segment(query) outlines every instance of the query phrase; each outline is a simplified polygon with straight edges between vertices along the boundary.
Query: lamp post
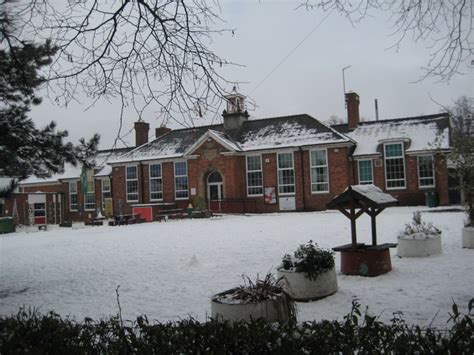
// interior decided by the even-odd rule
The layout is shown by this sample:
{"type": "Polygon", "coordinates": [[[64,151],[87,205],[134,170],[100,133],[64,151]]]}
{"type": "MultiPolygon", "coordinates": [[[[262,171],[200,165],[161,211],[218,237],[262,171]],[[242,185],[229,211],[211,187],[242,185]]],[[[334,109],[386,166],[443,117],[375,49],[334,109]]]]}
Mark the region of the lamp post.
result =
{"type": "Polygon", "coordinates": [[[342,69],[343,86],[344,96],[344,102],[346,109],[347,107],[347,105],[345,99],[346,88],[345,87],[345,70],[349,69],[352,66],[350,65],[347,66],[342,69]]]}

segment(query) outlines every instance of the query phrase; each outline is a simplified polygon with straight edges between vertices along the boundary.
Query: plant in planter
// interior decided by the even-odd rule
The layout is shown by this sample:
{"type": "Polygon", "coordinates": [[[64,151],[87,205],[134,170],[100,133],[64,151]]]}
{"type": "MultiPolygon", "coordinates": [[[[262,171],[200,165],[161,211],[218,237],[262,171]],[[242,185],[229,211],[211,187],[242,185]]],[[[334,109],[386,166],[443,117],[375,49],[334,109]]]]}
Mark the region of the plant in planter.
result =
{"type": "Polygon", "coordinates": [[[417,257],[428,256],[442,253],[441,244],[441,231],[430,222],[425,222],[422,220],[420,211],[414,212],[411,224],[406,224],[404,229],[398,236],[398,240],[397,255],[400,257],[417,257]]]}
{"type": "Polygon", "coordinates": [[[283,279],[285,288],[292,298],[298,301],[307,301],[322,298],[332,294],[336,292],[338,288],[335,270],[334,253],[332,250],[319,249],[318,245],[310,240],[308,243],[300,245],[293,255],[288,254],[284,255],[281,265],[278,268],[278,276],[283,279]]]}
{"type": "Polygon", "coordinates": [[[285,322],[296,319],[296,310],[294,302],[280,284],[280,280],[276,280],[271,273],[268,273],[263,280],[258,278],[254,283],[250,278],[244,276],[244,284],[238,287],[214,295],[211,299],[211,304],[212,318],[220,320],[231,321],[244,321],[254,319],[262,318],[270,322],[285,322]]]}

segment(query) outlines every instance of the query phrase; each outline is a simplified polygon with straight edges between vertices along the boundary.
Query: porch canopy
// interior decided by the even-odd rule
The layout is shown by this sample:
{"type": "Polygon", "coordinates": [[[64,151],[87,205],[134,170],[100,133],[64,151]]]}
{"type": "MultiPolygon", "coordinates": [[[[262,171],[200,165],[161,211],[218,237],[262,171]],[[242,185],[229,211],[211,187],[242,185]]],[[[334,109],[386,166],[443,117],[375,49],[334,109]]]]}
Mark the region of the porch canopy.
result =
{"type": "Polygon", "coordinates": [[[376,216],[387,207],[398,205],[398,200],[393,197],[389,194],[385,193],[379,188],[372,184],[367,185],[354,185],[350,186],[341,194],[337,196],[327,203],[326,207],[332,209],[337,209],[350,219],[351,223],[351,232],[352,242],[350,246],[354,249],[361,245],[357,243],[356,226],[356,219],[361,216],[365,211],[371,218],[372,240],[372,246],[377,246],[376,220],[376,216]]]}

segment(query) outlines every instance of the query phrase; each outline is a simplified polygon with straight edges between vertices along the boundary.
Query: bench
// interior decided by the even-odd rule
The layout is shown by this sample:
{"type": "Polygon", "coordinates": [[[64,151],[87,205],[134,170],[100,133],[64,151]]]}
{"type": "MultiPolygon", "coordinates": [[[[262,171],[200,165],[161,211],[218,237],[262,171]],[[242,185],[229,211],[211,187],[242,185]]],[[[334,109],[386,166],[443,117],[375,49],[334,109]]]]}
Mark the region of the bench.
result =
{"type": "Polygon", "coordinates": [[[179,219],[183,218],[183,209],[179,208],[175,209],[170,209],[160,210],[156,216],[156,220],[157,220],[161,222],[162,220],[166,221],[169,219],[179,219]]]}

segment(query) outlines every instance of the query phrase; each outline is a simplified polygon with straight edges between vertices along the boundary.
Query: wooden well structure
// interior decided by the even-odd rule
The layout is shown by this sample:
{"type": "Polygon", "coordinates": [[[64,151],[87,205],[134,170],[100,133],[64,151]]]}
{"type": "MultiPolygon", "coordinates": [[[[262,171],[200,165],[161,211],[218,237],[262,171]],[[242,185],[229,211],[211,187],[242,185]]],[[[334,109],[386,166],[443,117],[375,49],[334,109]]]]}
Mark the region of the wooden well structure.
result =
{"type": "Polygon", "coordinates": [[[337,209],[347,217],[348,217],[351,223],[351,243],[333,248],[334,251],[341,252],[341,272],[348,275],[377,276],[385,273],[391,270],[391,261],[389,248],[396,247],[397,243],[391,243],[377,244],[376,217],[387,207],[398,205],[398,200],[397,200],[374,185],[355,185],[349,187],[341,194],[332,199],[326,206],[332,209],[337,209]],[[372,245],[357,242],[356,220],[364,213],[368,214],[371,219],[371,229],[372,245]]]}

